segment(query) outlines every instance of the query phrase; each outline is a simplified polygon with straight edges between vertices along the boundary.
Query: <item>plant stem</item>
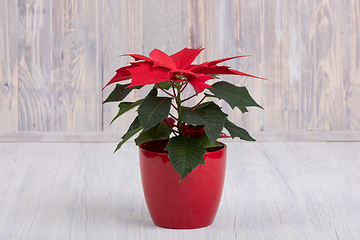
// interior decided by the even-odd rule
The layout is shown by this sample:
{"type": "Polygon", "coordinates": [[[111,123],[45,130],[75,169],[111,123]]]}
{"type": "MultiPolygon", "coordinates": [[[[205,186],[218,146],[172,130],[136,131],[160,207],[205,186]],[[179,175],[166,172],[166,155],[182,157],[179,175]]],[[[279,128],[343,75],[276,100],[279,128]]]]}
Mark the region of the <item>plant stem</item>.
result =
{"type": "Polygon", "coordinates": [[[165,93],[172,97],[175,97],[175,95],[170,94],[170,93],[163,89],[160,85],[156,83],[157,87],[163,91],[165,93]]]}
{"type": "Polygon", "coordinates": [[[197,106],[201,104],[206,97],[205,95],[201,100],[202,101],[200,101],[194,106],[190,108],[192,110],[196,108],[197,106]]]}
{"type": "Polygon", "coordinates": [[[173,119],[178,120],[177,118],[170,113],[169,114],[173,119]]]}
{"type": "Polygon", "coordinates": [[[172,128],[172,126],[170,126],[167,122],[163,120],[162,123],[166,126],[176,135],[177,131],[172,128]]]}
{"type": "MultiPolygon", "coordinates": [[[[175,89],[176,85],[172,83],[172,86],[174,98],[176,98],[176,94],[175,89]]],[[[177,99],[176,100],[177,102],[177,99]]]]}
{"type": "Polygon", "coordinates": [[[181,135],[183,135],[183,123],[180,115],[181,107],[181,93],[180,88],[181,90],[181,86],[180,84],[176,87],[177,89],[177,93],[176,97],[177,107],[178,117],[179,133],[181,135]]]}
{"type": "Polygon", "coordinates": [[[188,83],[187,81],[184,85],[183,83],[183,87],[180,91],[180,92],[184,92],[183,91],[186,87],[188,84],[188,83]]]}
{"type": "Polygon", "coordinates": [[[196,94],[195,94],[181,101],[184,102],[191,99],[192,98],[198,95],[196,94]]]}
{"type": "Polygon", "coordinates": [[[172,102],[172,105],[177,112],[178,110],[178,109],[172,102]]]}

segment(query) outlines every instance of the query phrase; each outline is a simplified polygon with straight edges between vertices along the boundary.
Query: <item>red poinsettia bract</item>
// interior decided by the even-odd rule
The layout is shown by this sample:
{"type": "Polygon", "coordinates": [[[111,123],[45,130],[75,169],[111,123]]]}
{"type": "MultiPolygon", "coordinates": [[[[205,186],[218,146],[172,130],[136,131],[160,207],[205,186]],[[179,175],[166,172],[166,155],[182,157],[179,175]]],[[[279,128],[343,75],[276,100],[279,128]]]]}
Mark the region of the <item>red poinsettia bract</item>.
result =
{"type": "Polygon", "coordinates": [[[198,48],[194,49],[190,48],[184,48],[184,49],[170,56],[160,50],[155,49],[151,52],[148,57],[138,54],[127,54],[122,56],[130,56],[134,58],[135,62],[130,63],[130,65],[118,69],[115,76],[109,81],[105,87],[113,83],[125,80],[132,79],[131,84],[127,87],[139,86],[159,83],[164,81],[187,82],[191,84],[196,92],[199,93],[208,88],[212,87],[205,82],[213,78],[214,75],[239,75],[260,78],[242,72],[231,69],[226,66],[218,66],[219,63],[236,58],[243,57],[246,56],[238,56],[216,60],[199,64],[192,64],[192,63],[204,48],[198,48]]]}

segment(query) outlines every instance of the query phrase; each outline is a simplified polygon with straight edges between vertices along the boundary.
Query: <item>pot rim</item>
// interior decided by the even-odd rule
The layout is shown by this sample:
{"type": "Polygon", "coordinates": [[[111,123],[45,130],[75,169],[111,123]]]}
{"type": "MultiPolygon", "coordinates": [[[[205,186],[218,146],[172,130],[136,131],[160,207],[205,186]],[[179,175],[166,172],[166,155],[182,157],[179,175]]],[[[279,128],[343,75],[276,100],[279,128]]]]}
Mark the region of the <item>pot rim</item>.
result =
{"type": "MultiPolygon", "coordinates": [[[[165,150],[163,150],[167,152],[162,152],[149,150],[145,148],[144,147],[145,144],[147,144],[159,141],[160,142],[166,142],[170,140],[168,139],[159,139],[161,140],[157,140],[146,142],[143,143],[138,146],[142,151],[156,153],[160,155],[168,155],[168,152],[165,150]]],[[[213,151],[207,151],[205,154],[205,155],[208,154],[220,151],[225,151],[227,149],[227,145],[225,143],[221,142],[219,142],[223,147],[217,150],[213,151]]]]}

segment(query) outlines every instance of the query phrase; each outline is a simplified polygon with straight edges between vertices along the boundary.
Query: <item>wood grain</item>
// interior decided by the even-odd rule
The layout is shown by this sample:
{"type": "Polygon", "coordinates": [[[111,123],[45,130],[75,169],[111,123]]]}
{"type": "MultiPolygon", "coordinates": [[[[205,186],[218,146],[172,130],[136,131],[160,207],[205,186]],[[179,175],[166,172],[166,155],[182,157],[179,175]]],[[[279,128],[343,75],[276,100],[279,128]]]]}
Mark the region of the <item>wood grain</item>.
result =
{"type": "Polygon", "coordinates": [[[350,28],[351,39],[350,52],[350,73],[349,82],[345,84],[346,90],[345,98],[346,100],[346,108],[348,116],[347,127],[349,129],[357,130],[360,129],[360,112],[354,109],[360,109],[360,82],[359,78],[360,74],[360,29],[359,25],[360,19],[360,3],[356,0],[351,0],[351,11],[350,28]]]}
{"type": "Polygon", "coordinates": [[[4,0],[0,6],[0,120],[0,131],[18,131],[18,46],[17,41],[18,37],[17,33],[18,19],[18,6],[16,2],[9,0],[4,0]]]}
{"type": "Polygon", "coordinates": [[[350,68],[349,63],[349,32],[350,20],[349,15],[344,15],[341,13],[349,11],[350,1],[339,2],[326,0],[328,1],[314,1],[311,26],[310,25],[311,39],[311,51],[313,58],[313,76],[310,80],[314,83],[307,83],[310,89],[310,104],[308,110],[307,130],[323,130],[342,129],[346,128],[346,120],[347,116],[345,102],[344,82],[348,82],[350,68]]]}
{"type": "MultiPolygon", "coordinates": [[[[347,143],[328,143],[329,148],[333,149],[333,156],[336,160],[339,167],[340,172],[343,174],[346,186],[351,192],[356,191],[360,188],[360,178],[359,176],[360,166],[359,162],[360,158],[356,153],[355,149],[359,148],[360,144],[353,142],[349,142],[347,143]]],[[[351,201],[353,201],[360,211],[360,197],[356,195],[353,195],[351,201]]]]}
{"type": "MultiPolygon", "coordinates": [[[[66,132],[118,132],[121,136],[135,117],[135,112],[122,116],[110,126],[109,124],[118,111],[117,104],[101,104],[114,87],[108,87],[102,93],[101,88],[114,76],[115,70],[131,61],[130,57],[116,57],[121,54],[136,53],[147,55],[155,47],[171,54],[185,47],[206,47],[205,51],[196,59],[196,63],[235,55],[250,54],[254,57],[232,60],[226,63],[232,68],[269,79],[265,81],[249,78],[222,76],[222,80],[227,80],[240,86],[246,85],[253,97],[266,109],[250,108],[248,113],[242,114],[239,110],[232,111],[226,103],[221,103],[223,110],[230,115],[232,121],[251,131],[264,131],[268,134],[282,134],[287,131],[289,135],[283,139],[306,136],[318,136],[308,132],[316,131],[342,132],[341,139],[355,130],[360,130],[360,84],[359,79],[360,69],[359,44],[360,6],[357,0],[338,1],[334,0],[269,1],[219,0],[179,1],[107,0],[82,2],[71,0],[33,0],[17,2],[6,0],[1,6],[0,49],[1,57],[0,72],[0,131],[41,132],[61,131],[66,132]]],[[[128,102],[145,96],[150,88],[144,88],[127,97],[128,102]]],[[[186,105],[192,106],[200,100],[201,96],[190,100],[186,105]]],[[[184,98],[193,95],[193,91],[184,92],[184,98]]]]}
{"type": "MultiPolygon", "coordinates": [[[[222,57],[245,55],[251,55],[250,57],[242,58],[226,62],[226,65],[230,66],[234,69],[251,74],[252,75],[266,77],[263,72],[264,38],[263,13],[263,5],[262,1],[221,1],[222,10],[221,23],[221,31],[224,36],[221,40],[221,51],[222,57]]],[[[238,109],[232,110],[226,102],[222,102],[223,111],[226,111],[232,121],[245,129],[258,131],[263,130],[264,116],[263,110],[256,108],[248,108],[249,112],[243,114],[238,109]]],[[[263,100],[263,85],[270,84],[266,81],[260,80],[253,78],[234,76],[223,76],[222,79],[233,83],[238,86],[246,86],[253,98],[262,106],[264,105],[263,100]]],[[[276,82],[276,79],[270,79],[271,82],[276,82]]]]}
{"type": "MultiPolygon", "coordinates": [[[[297,144],[288,143],[291,156],[296,152],[296,156],[291,160],[295,160],[299,163],[298,174],[302,176],[301,185],[301,189],[307,209],[311,218],[312,223],[319,235],[331,239],[356,239],[360,233],[356,223],[346,222],[350,219],[358,219],[358,215],[360,211],[355,201],[356,197],[352,196],[353,193],[347,184],[344,178],[349,172],[339,172],[339,164],[341,164],[341,159],[336,158],[332,149],[325,143],[316,143],[312,144],[306,143],[295,143],[297,144]],[[344,224],[348,227],[348,231],[343,231],[344,224]],[[325,233],[319,229],[327,229],[325,233]],[[326,171],[320,170],[326,168],[326,171]],[[349,196],[344,198],[345,195],[349,196]]],[[[357,168],[357,163],[353,165],[357,168]]]]}
{"type": "MultiPolygon", "coordinates": [[[[115,70],[126,65],[134,59],[127,57],[117,57],[120,55],[131,53],[136,53],[143,54],[143,20],[141,12],[143,11],[143,5],[142,0],[138,0],[134,1],[130,0],[125,1],[107,0],[103,1],[104,16],[103,25],[103,49],[104,53],[103,60],[103,86],[105,86],[115,74],[115,70]]],[[[121,135],[125,133],[136,116],[134,112],[127,113],[127,116],[122,117],[110,125],[111,120],[114,118],[118,111],[117,104],[107,103],[102,106],[103,122],[103,131],[119,131],[121,135]]],[[[140,91],[133,91],[132,95],[128,96],[127,101],[132,101],[144,95],[144,93],[140,91]]],[[[104,101],[115,86],[111,85],[103,90],[103,99],[104,101]]]]}
{"type": "Polygon", "coordinates": [[[101,1],[94,1],[83,2],[68,0],[60,1],[53,1],[52,12],[53,33],[52,40],[54,54],[52,59],[54,79],[56,83],[56,91],[58,95],[54,103],[57,115],[56,119],[59,131],[97,131],[102,130],[102,115],[100,102],[102,98],[100,93],[102,76],[102,6],[101,1]]]}
{"type": "Polygon", "coordinates": [[[283,239],[356,240],[360,234],[360,194],[358,190],[360,186],[360,160],[359,143],[309,143],[268,143],[246,143],[232,142],[228,144],[227,170],[224,190],[219,209],[214,222],[210,227],[194,230],[173,230],[156,227],[152,222],[146,206],[141,185],[138,161],[137,148],[134,144],[126,143],[119,153],[112,153],[116,143],[0,143],[0,180],[2,184],[0,188],[0,239],[177,239],[221,239],[283,239]]]}
{"type": "Polygon", "coordinates": [[[264,4],[265,13],[263,18],[264,24],[264,76],[270,80],[263,84],[264,100],[264,129],[266,131],[275,130],[287,130],[294,129],[303,130],[302,121],[302,105],[304,97],[301,90],[303,78],[302,73],[302,68],[307,66],[301,66],[305,61],[302,54],[304,43],[302,37],[306,33],[307,25],[305,20],[302,15],[307,13],[309,6],[298,1],[276,1],[275,3],[267,1],[264,4]]]}
{"type": "MultiPolygon", "coordinates": [[[[116,142],[116,141],[120,142],[123,134],[116,131],[90,132],[28,132],[9,131],[7,132],[0,132],[0,142],[116,142]]],[[[354,141],[360,141],[360,130],[355,130],[353,131],[280,131],[251,131],[250,134],[259,142],[305,142],[310,139],[314,142],[334,142],[341,141],[345,142],[354,141]]],[[[238,138],[233,139],[220,140],[226,142],[244,142],[238,138]]],[[[133,139],[129,141],[133,142],[133,139]]]]}
{"type": "Polygon", "coordinates": [[[100,26],[101,15],[98,11],[97,1],[88,2],[87,4],[73,1],[50,1],[34,0],[20,3],[20,10],[19,61],[19,115],[20,119],[19,130],[24,131],[92,131],[101,130],[101,108],[99,104],[101,98],[98,92],[101,87],[101,62],[102,50],[100,26]]]}
{"type": "MultiPolygon", "coordinates": [[[[195,1],[187,0],[182,2],[182,12],[183,10],[182,19],[183,24],[182,28],[183,44],[188,47],[195,48],[201,47],[206,49],[200,53],[194,63],[200,63],[221,58],[223,54],[220,49],[222,37],[222,6],[221,1],[216,0],[214,1],[203,1],[205,0],[195,1]]],[[[198,96],[185,103],[186,106],[194,106],[202,99],[203,95],[199,94],[198,96]]],[[[190,87],[183,92],[184,98],[186,98],[194,94],[196,92],[190,87]]],[[[207,84],[213,83],[213,81],[208,81],[207,84]]],[[[220,102],[213,99],[216,102],[220,102]]]]}
{"type": "Polygon", "coordinates": [[[53,98],[56,97],[55,90],[55,84],[51,75],[51,37],[52,33],[51,28],[51,2],[40,0],[33,0],[29,1],[23,1],[19,2],[19,94],[19,131],[50,131],[54,130],[54,102],[53,98]]]}
{"type": "Polygon", "coordinates": [[[221,52],[219,50],[215,50],[215,46],[220,46],[221,40],[221,20],[222,14],[220,1],[217,0],[213,1],[203,1],[205,0],[195,1],[188,0],[183,2],[183,16],[182,16],[184,24],[183,29],[183,35],[186,36],[185,41],[186,46],[194,48],[204,47],[207,50],[202,53],[198,59],[199,62],[208,61],[214,59],[221,56],[221,52]]]}
{"type": "Polygon", "coordinates": [[[182,1],[152,0],[143,1],[143,7],[142,11],[143,21],[143,51],[146,55],[150,52],[155,48],[157,48],[170,54],[174,53],[185,47],[184,43],[182,41],[182,34],[181,30],[182,24],[181,18],[182,14],[182,1]]]}

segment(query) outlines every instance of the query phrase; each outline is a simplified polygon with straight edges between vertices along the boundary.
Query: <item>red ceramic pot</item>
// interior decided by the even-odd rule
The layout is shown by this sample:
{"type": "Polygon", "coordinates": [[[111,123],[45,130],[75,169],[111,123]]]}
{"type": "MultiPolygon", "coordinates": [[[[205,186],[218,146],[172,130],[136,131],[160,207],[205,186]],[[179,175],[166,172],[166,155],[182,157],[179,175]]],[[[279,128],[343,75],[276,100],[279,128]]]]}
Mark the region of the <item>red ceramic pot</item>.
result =
{"type": "Polygon", "coordinates": [[[206,164],[200,165],[195,169],[180,183],[180,174],[175,170],[171,164],[167,153],[164,149],[168,140],[160,140],[141,144],[139,150],[141,178],[146,202],[153,221],[157,226],[174,229],[191,229],[205,227],[211,225],[216,215],[222,194],[225,176],[226,164],[226,145],[216,151],[207,152],[204,157],[206,164]]]}

